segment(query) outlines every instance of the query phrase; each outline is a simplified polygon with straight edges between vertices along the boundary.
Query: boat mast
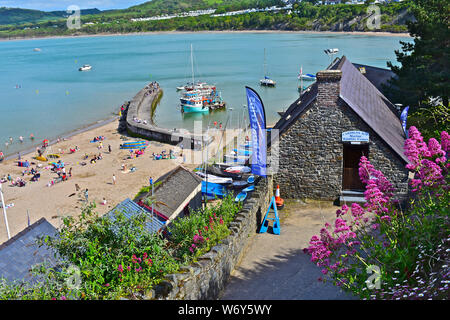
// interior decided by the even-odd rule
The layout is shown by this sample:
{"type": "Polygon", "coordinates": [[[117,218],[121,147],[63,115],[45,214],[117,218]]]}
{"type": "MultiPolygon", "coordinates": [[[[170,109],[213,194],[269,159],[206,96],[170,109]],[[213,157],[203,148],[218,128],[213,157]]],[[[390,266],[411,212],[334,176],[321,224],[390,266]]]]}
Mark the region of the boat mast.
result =
{"type": "Polygon", "coordinates": [[[301,81],[300,96],[302,95],[303,89],[303,69],[301,65],[301,71],[300,75],[301,81]]]}
{"type": "Polygon", "coordinates": [[[267,74],[267,69],[266,54],[266,48],[264,48],[264,75],[266,78],[267,74]]]}
{"type": "Polygon", "coordinates": [[[191,43],[191,63],[192,79],[192,84],[194,87],[194,72],[193,57],[193,48],[191,43]]]}

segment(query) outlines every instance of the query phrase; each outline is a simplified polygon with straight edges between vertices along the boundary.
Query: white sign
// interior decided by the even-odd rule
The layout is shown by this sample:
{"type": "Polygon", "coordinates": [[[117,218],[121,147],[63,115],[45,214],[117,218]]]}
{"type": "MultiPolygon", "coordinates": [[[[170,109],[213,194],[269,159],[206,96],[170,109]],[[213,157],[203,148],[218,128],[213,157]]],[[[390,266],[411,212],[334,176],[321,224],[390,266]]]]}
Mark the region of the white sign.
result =
{"type": "Polygon", "coordinates": [[[369,142],[369,133],[361,131],[348,131],[342,133],[342,141],[345,142],[369,142]]]}

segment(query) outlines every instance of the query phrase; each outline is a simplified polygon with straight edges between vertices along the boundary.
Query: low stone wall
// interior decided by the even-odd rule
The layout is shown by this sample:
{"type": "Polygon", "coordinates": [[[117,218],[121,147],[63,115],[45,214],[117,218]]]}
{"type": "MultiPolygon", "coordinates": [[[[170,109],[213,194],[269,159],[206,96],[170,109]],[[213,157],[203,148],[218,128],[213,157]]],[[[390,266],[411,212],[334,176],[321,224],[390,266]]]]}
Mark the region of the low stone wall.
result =
{"type": "Polygon", "coordinates": [[[181,132],[158,127],[152,124],[150,117],[153,104],[160,96],[162,93],[162,89],[158,87],[154,92],[146,95],[148,89],[144,88],[138,92],[130,102],[127,110],[126,121],[126,127],[129,132],[134,135],[148,139],[174,145],[183,142],[183,147],[197,150],[202,148],[202,142],[206,145],[210,144],[213,140],[213,138],[206,139],[206,136],[181,133],[181,132]],[[147,124],[135,122],[135,118],[147,120],[147,124]]]}
{"type": "Polygon", "coordinates": [[[231,234],[219,244],[213,247],[210,252],[198,258],[198,261],[187,267],[182,267],[180,273],[167,275],[163,281],[157,286],[152,291],[145,299],[170,300],[210,300],[217,299],[220,293],[224,288],[234,267],[238,264],[250,240],[249,236],[258,231],[268,207],[273,191],[273,180],[271,176],[266,179],[261,179],[256,183],[254,191],[250,193],[251,197],[245,202],[242,209],[237,214],[230,226],[231,234]]]}

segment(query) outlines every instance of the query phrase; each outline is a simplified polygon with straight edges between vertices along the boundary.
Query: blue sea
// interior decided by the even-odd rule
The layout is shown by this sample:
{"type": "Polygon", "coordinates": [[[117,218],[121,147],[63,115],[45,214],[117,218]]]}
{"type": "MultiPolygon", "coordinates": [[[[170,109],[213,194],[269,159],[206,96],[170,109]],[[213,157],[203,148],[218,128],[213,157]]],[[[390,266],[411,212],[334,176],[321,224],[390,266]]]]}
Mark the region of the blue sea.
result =
{"type": "Polygon", "coordinates": [[[151,81],[159,81],[164,93],[153,120],[161,127],[192,129],[194,121],[202,119],[204,128],[216,120],[233,128],[242,125],[246,111],[242,106],[246,105],[245,86],[249,86],[257,90],[264,102],[268,123],[275,123],[279,117],[277,112],[286,109],[298,96],[298,75],[301,65],[304,73],[314,73],[327,67],[331,59],[323,51],[328,48],[339,48],[339,56],[344,55],[353,62],[385,68],[387,61],[396,62],[394,51],[400,48],[400,41],[412,41],[411,38],[367,35],[287,33],[165,33],[157,34],[63,38],[6,41],[0,42],[0,149],[6,154],[11,154],[31,146],[33,142],[28,138],[32,133],[38,141],[54,138],[116,114],[124,102],[131,99],[141,88],[151,81]],[[180,112],[178,87],[191,79],[190,48],[191,43],[193,47],[195,79],[215,84],[227,104],[227,110],[213,112],[205,115],[184,115],[180,112]],[[260,87],[259,81],[264,75],[264,61],[269,76],[278,82],[276,88],[260,87]],[[85,72],[77,71],[84,64],[92,65],[92,70],[85,72]],[[13,137],[13,144],[6,148],[4,143],[13,137]],[[25,143],[19,143],[19,136],[25,137],[25,143]],[[42,51],[33,51],[38,47],[42,51]]]}

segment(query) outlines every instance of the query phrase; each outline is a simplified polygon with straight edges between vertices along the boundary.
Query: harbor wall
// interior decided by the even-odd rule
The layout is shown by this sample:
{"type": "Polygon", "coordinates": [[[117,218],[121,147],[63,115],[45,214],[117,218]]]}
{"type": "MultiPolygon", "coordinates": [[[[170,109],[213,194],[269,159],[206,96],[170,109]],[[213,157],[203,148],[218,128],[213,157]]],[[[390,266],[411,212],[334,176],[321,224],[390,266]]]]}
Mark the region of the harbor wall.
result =
{"type": "Polygon", "coordinates": [[[171,130],[159,127],[154,125],[151,118],[152,111],[155,107],[155,105],[162,94],[162,90],[158,85],[155,90],[149,91],[148,85],[142,89],[133,97],[124,113],[123,118],[125,126],[119,124],[119,128],[126,128],[129,134],[146,139],[158,141],[164,143],[175,145],[182,143],[184,148],[188,148],[196,150],[200,150],[203,142],[206,146],[213,141],[212,137],[207,138],[202,135],[196,135],[179,131],[174,129],[171,130]],[[135,119],[141,119],[140,123],[136,122],[135,119]],[[146,123],[142,123],[145,119],[146,123]]]}
{"type": "Polygon", "coordinates": [[[231,234],[214,247],[207,253],[197,258],[197,262],[185,267],[181,267],[179,273],[166,275],[164,279],[146,296],[141,297],[144,299],[155,300],[211,300],[218,299],[227,282],[232,271],[242,258],[246,248],[249,244],[252,235],[256,233],[260,229],[262,221],[267,210],[273,193],[273,179],[271,175],[266,178],[258,178],[255,184],[255,190],[250,193],[242,208],[236,215],[233,222],[230,225],[231,234]]]}

